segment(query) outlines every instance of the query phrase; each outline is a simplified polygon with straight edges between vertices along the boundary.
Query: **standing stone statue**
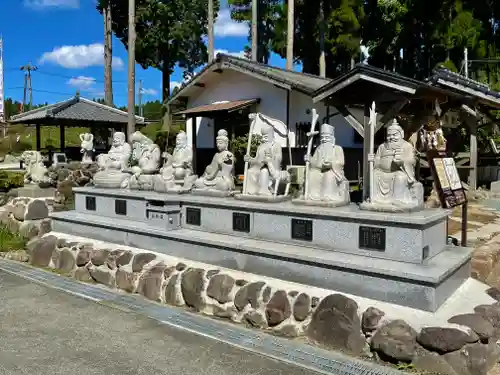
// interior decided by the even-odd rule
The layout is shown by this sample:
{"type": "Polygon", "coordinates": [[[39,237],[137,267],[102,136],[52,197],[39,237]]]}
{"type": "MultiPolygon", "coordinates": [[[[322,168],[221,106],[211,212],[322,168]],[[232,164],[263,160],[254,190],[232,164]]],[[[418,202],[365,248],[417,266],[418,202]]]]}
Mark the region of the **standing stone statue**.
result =
{"type": "Polygon", "coordinates": [[[82,159],[82,164],[92,164],[93,162],[93,154],[95,151],[93,144],[94,137],[93,134],[89,133],[84,133],[79,135],[81,142],[81,153],[83,154],[82,159]]]}
{"type": "Polygon", "coordinates": [[[122,187],[125,188],[144,190],[152,190],[153,188],[154,175],[158,173],[161,159],[161,150],[153,141],[137,130],[131,137],[132,145],[132,157],[131,162],[132,166],[125,171],[131,174],[130,178],[123,181],[122,187]]]}
{"type": "Polygon", "coordinates": [[[233,174],[235,158],[233,154],[228,150],[229,142],[228,134],[226,130],[223,129],[218,131],[218,134],[216,138],[216,145],[219,152],[215,154],[210,165],[207,166],[203,175],[195,181],[193,192],[202,195],[229,196],[234,194],[234,179],[233,174]]]}
{"type": "Polygon", "coordinates": [[[181,193],[190,191],[197,178],[193,171],[192,160],[193,162],[193,153],[192,149],[187,143],[187,135],[183,130],[176,136],[176,145],[172,155],[165,152],[165,162],[163,166],[160,170],[160,174],[156,175],[154,179],[154,190],[158,192],[181,193]]]}
{"type": "Polygon", "coordinates": [[[234,196],[238,199],[273,201],[282,200],[287,198],[290,179],[288,172],[281,170],[282,154],[282,146],[277,142],[275,142],[275,130],[269,123],[263,123],[261,127],[262,142],[257,149],[256,156],[252,157],[248,154],[244,156],[244,160],[249,163],[247,172],[244,177],[245,181],[246,189],[242,194],[234,196]],[[283,195],[278,196],[278,190],[282,183],[288,184],[283,195]]]}
{"type": "Polygon", "coordinates": [[[95,187],[116,188],[121,187],[123,181],[129,177],[130,175],[124,171],[128,166],[132,151],[130,145],[124,141],[126,138],[124,132],[116,132],[113,136],[113,140],[112,145],[108,153],[99,155],[96,160],[100,170],[94,175],[93,179],[95,187]]]}
{"type": "Polygon", "coordinates": [[[320,144],[316,149],[312,157],[306,154],[304,160],[309,162],[309,171],[307,176],[309,188],[307,196],[303,196],[299,199],[294,199],[293,203],[300,204],[334,206],[340,206],[349,204],[350,200],[349,193],[349,184],[344,175],[344,155],[342,147],[335,144],[334,127],[328,124],[323,124],[320,129],[320,144]]]}
{"type": "Polygon", "coordinates": [[[374,161],[373,183],[373,195],[368,202],[363,202],[359,207],[363,209],[378,211],[400,212],[411,211],[423,208],[423,189],[422,184],[417,181],[415,175],[415,170],[416,158],[414,148],[410,143],[404,140],[404,132],[395,118],[393,122],[387,129],[386,142],[379,146],[375,155],[369,156],[369,160],[374,161]]]}

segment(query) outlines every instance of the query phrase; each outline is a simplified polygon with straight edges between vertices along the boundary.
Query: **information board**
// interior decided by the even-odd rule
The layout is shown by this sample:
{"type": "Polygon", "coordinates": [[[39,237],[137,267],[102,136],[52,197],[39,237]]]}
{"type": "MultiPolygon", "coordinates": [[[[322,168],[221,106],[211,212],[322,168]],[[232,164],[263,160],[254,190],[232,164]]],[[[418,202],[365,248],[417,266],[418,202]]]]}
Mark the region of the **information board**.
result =
{"type": "Polygon", "coordinates": [[[435,153],[429,153],[428,158],[431,169],[440,200],[443,208],[451,208],[462,205],[467,202],[466,194],[456,167],[454,159],[441,152],[437,152],[435,153]]]}

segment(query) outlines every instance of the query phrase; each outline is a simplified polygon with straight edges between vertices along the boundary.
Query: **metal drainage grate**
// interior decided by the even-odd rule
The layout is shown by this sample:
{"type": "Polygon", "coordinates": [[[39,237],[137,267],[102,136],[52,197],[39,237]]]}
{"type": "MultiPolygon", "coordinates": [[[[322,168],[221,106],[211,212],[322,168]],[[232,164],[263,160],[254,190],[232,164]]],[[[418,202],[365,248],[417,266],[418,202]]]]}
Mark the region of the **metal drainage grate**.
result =
{"type": "Polygon", "coordinates": [[[115,305],[154,319],[165,324],[211,338],[262,355],[326,374],[345,375],[400,375],[399,371],[386,367],[355,359],[339,353],[324,350],[295,341],[275,337],[262,332],[257,332],[180,310],[148,301],[137,295],[124,295],[102,289],[97,286],[84,284],[77,281],[34,268],[24,264],[0,259],[0,270],[23,277],[32,281],[94,301],[108,301],[115,305]]]}

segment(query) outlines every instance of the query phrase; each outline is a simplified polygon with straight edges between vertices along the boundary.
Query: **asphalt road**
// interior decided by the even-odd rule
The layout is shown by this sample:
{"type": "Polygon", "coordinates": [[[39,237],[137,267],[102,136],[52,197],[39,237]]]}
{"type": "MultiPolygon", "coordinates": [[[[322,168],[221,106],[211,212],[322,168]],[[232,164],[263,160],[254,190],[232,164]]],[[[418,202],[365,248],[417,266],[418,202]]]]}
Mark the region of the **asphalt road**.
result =
{"type": "Polygon", "coordinates": [[[27,374],[31,375],[86,374],[126,375],[130,374],[221,375],[318,375],[313,372],[241,350],[219,342],[160,324],[144,316],[121,311],[32,283],[19,277],[0,272],[0,374],[27,374]]]}

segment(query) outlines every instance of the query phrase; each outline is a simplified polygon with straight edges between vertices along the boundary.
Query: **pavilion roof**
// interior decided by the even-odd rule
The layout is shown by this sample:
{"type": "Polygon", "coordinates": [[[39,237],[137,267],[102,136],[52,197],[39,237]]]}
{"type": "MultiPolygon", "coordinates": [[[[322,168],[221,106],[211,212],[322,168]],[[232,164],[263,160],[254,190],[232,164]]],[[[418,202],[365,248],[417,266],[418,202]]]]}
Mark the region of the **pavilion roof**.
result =
{"type": "MultiPolygon", "coordinates": [[[[128,113],[124,111],[90,100],[81,97],[77,94],[76,96],[61,102],[45,106],[20,114],[13,116],[8,123],[27,124],[44,124],[51,125],[61,123],[101,123],[107,123],[117,125],[125,125],[128,121],[128,113]]],[[[145,122],[143,117],[136,116],[136,123],[141,124],[145,122]]]]}

